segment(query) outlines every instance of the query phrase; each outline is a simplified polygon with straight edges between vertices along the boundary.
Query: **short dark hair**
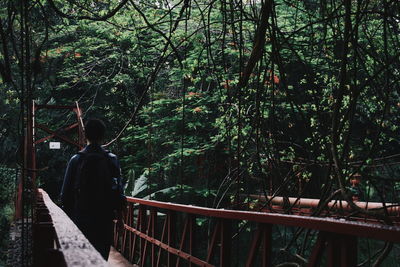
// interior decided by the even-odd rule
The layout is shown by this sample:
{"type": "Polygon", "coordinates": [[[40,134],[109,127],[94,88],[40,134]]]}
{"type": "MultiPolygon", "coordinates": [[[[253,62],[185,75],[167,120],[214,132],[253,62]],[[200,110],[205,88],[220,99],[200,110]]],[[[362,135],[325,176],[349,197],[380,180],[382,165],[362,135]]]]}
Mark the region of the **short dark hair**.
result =
{"type": "Polygon", "coordinates": [[[86,139],[87,139],[91,142],[97,143],[102,141],[104,137],[106,129],[106,127],[103,121],[102,120],[93,118],[86,121],[85,126],[85,133],[86,139]]]}

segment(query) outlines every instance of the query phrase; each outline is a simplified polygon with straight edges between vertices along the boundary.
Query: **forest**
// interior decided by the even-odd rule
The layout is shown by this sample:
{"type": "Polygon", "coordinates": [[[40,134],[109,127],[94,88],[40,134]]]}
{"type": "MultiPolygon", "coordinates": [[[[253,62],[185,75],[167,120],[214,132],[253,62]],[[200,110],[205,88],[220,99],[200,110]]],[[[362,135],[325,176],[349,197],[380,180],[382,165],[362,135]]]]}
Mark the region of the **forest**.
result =
{"type": "MultiPolygon", "coordinates": [[[[32,100],[41,105],[79,105],[83,111],[83,119],[96,117],[104,120],[108,126],[106,147],[120,158],[127,196],[220,208],[256,210],[270,206],[271,197],[320,199],[321,205],[311,216],[326,216],[328,201],[341,199],[346,201],[354,211],[352,215],[367,216],[389,225],[394,224],[386,209],[368,210],[355,205],[355,201],[388,203],[393,206],[400,205],[400,191],[400,2],[396,0],[166,0],[33,0],[27,1],[5,0],[0,2],[0,188],[1,238],[3,243],[10,222],[21,163],[21,149],[25,128],[27,100],[32,100]],[[21,12],[20,5],[27,5],[28,14],[21,12]]],[[[59,150],[49,150],[49,142],[36,145],[38,175],[37,186],[43,188],[57,202],[67,161],[78,150],[63,142],[59,150]]],[[[39,110],[35,120],[65,136],[72,135],[64,128],[76,120],[72,112],[39,110]]],[[[286,203],[282,212],[290,214],[293,207],[286,203]]],[[[38,129],[35,133],[37,140],[47,135],[38,129]]],[[[379,256],[364,265],[379,263],[379,256]]]]}

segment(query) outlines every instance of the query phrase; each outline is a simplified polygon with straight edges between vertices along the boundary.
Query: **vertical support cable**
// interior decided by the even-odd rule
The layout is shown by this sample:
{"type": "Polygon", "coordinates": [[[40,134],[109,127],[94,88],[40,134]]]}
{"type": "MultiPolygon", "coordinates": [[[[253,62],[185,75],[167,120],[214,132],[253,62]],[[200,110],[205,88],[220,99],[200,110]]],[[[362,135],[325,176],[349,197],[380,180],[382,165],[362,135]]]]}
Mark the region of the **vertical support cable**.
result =
{"type": "Polygon", "coordinates": [[[33,214],[35,191],[35,187],[34,183],[36,167],[35,165],[34,158],[33,129],[33,93],[31,69],[31,50],[30,44],[31,40],[30,33],[29,0],[24,0],[24,23],[25,45],[25,63],[26,73],[25,83],[27,94],[26,104],[27,114],[27,164],[28,168],[25,187],[26,195],[25,205],[26,207],[26,221],[27,225],[26,230],[26,261],[27,265],[31,265],[32,261],[31,260],[32,255],[31,253],[33,241],[31,237],[33,214]]]}
{"type": "MultiPolygon", "coordinates": [[[[241,94],[242,90],[240,84],[237,88],[237,95],[238,107],[237,114],[238,112],[237,119],[237,142],[236,155],[237,159],[236,166],[237,171],[236,174],[236,187],[235,206],[238,206],[240,202],[241,172],[241,136],[242,126],[241,122],[242,98],[241,94]]],[[[242,26],[242,22],[243,10],[242,1],[240,1],[239,6],[240,10],[239,17],[239,40],[238,44],[239,56],[239,80],[243,73],[243,43],[242,26]]],[[[234,10],[231,11],[234,12],[234,10]]]]}
{"type": "Polygon", "coordinates": [[[25,37],[24,31],[25,27],[24,5],[26,0],[21,0],[20,5],[20,38],[21,42],[20,73],[21,100],[22,122],[22,128],[21,126],[22,134],[22,138],[21,142],[23,142],[22,147],[23,147],[21,180],[20,182],[21,184],[19,194],[21,194],[20,198],[21,202],[20,201],[21,231],[21,266],[27,266],[26,261],[26,252],[27,250],[25,245],[26,241],[25,228],[26,228],[25,219],[25,200],[26,202],[25,193],[25,182],[27,174],[27,149],[26,140],[27,136],[26,132],[25,117],[26,111],[25,106],[26,102],[25,95],[25,47],[24,43],[25,37]]]}
{"type": "Polygon", "coordinates": [[[85,130],[83,121],[82,116],[82,111],[80,108],[78,101],[75,102],[76,106],[76,112],[78,123],[78,143],[80,147],[79,149],[83,149],[83,148],[85,144],[85,130]]]}
{"type": "MultiPolygon", "coordinates": [[[[180,155],[180,179],[179,183],[180,187],[180,197],[182,198],[183,193],[184,171],[184,146],[185,138],[184,140],[185,132],[185,111],[186,97],[185,97],[187,89],[186,74],[184,74],[183,79],[182,102],[181,104],[182,108],[181,131],[181,137],[180,144],[181,148],[180,155]]],[[[185,43],[184,50],[185,58],[183,64],[183,72],[185,72],[186,68],[187,46],[188,43],[187,40],[188,23],[189,15],[188,11],[190,4],[190,0],[186,0],[183,5],[186,5],[182,8],[185,8],[185,32],[184,37],[185,43]]]]}
{"type": "MultiPolygon", "coordinates": [[[[149,90],[149,100],[150,110],[148,134],[147,156],[148,179],[146,181],[146,183],[148,188],[150,183],[151,185],[152,175],[151,167],[153,163],[153,148],[152,143],[153,137],[152,139],[153,133],[153,114],[154,110],[153,107],[153,103],[154,99],[152,93],[153,95],[152,85],[150,85],[149,90]]],[[[152,198],[152,194],[150,194],[149,197],[152,198]]],[[[135,177],[132,178],[135,179],[135,177]]]]}

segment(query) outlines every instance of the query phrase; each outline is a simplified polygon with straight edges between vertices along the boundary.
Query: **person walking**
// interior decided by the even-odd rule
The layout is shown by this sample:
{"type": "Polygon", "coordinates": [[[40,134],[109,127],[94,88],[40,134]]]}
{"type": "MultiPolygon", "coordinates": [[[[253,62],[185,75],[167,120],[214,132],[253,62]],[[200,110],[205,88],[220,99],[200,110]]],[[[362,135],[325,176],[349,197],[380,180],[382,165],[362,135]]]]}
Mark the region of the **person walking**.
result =
{"type": "Polygon", "coordinates": [[[117,219],[118,227],[123,227],[123,213],[126,206],[126,199],[123,193],[121,178],[120,166],[117,156],[104,149],[101,145],[105,135],[106,129],[104,122],[98,119],[90,119],[85,124],[85,135],[87,142],[87,146],[72,157],[69,161],[67,166],[61,191],[61,200],[62,208],[96,249],[98,250],[105,260],[107,260],[112,242],[113,223],[113,219],[117,219]]]}

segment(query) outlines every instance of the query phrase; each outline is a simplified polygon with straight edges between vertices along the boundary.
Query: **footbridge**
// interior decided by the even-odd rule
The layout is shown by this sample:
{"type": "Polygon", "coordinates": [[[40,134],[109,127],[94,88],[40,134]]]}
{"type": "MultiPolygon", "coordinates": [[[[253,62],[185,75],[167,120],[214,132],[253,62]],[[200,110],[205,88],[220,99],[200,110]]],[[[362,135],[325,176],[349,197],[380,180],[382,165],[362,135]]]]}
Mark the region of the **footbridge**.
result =
{"type": "MultiPolygon", "coordinates": [[[[333,200],[323,205],[316,199],[287,198],[267,196],[249,196],[261,205],[252,211],[236,203],[235,209],[216,209],[128,197],[123,229],[114,226],[112,258],[111,266],[187,266],[264,266],[311,266],[347,267],[356,266],[378,266],[382,263],[386,266],[395,266],[398,262],[400,235],[400,209],[398,205],[387,203],[373,203],[353,202],[363,209],[383,210],[386,220],[357,214],[345,201],[333,200]],[[319,217],[314,216],[315,210],[321,206],[327,207],[326,212],[319,213],[319,217]],[[284,214],[287,204],[291,207],[290,214],[284,214]]],[[[53,202],[45,191],[35,187],[36,168],[35,145],[51,138],[55,137],[79,148],[83,146],[83,127],[80,108],[78,104],[71,106],[40,106],[33,103],[28,121],[23,172],[20,179],[16,210],[16,218],[22,221],[23,252],[22,258],[31,258],[33,266],[109,266],[80,231],[60,208],[53,202]],[[77,140],[73,140],[43,125],[35,124],[35,111],[41,109],[57,109],[70,110],[76,114],[77,122],[66,128],[64,132],[76,130],[77,140]],[[49,136],[35,140],[34,128],[47,132],[49,136]],[[32,242],[26,242],[32,236],[32,242]]],[[[29,259],[21,266],[31,266],[29,259]]]]}
{"type": "MultiPolygon", "coordinates": [[[[124,229],[119,229],[115,224],[113,245],[132,265],[137,266],[266,266],[357,266],[360,262],[359,253],[363,253],[366,246],[379,246],[387,250],[400,242],[400,226],[396,225],[385,225],[360,218],[351,221],[340,218],[323,218],[262,212],[216,209],[139,199],[129,197],[124,229]],[[309,247],[304,248],[307,253],[300,255],[290,252],[307,243],[303,239],[308,239],[309,247]],[[283,239],[291,239],[282,249],[283,239]]],[[[54,204],[45,191],[38,189],[35,217],[33,226],[34,242],[34,258],[35,266],[109,266],[62,210],[54,204]]],[[[393,217],[400,217],[396,208],[393,212],[393,217]]]]}

